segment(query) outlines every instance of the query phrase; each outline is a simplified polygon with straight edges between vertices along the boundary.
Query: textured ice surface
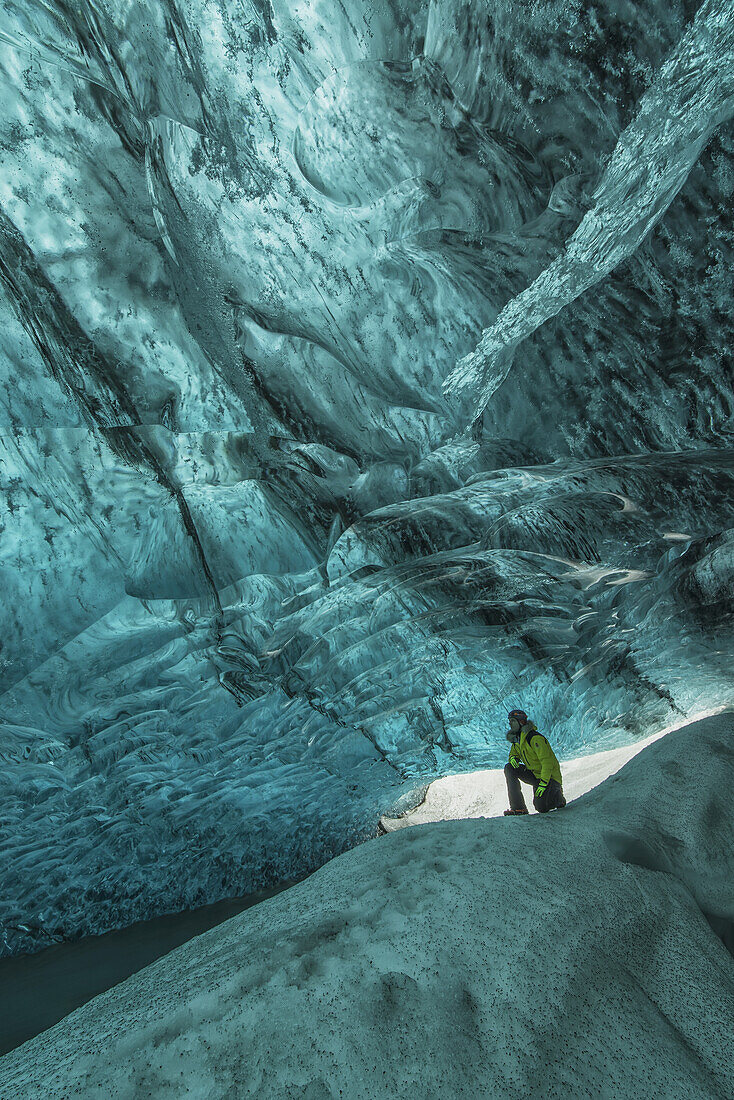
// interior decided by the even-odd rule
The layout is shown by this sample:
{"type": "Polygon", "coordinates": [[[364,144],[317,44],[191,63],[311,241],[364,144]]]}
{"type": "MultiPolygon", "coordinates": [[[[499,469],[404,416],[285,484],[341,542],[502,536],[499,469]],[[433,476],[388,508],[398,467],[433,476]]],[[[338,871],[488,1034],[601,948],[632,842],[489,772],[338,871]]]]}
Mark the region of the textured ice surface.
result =
{"type": "Polygon", "coordinates": [[[506,707],[523,704],[563,755],[616,746],[732,699],[734,544],[733,252],[732,5],[721,0],[496,2],[181,0],[5,1],[0,14],[0,690],[0,950],[14,951],[254,888],[313,867],[363,836],[437,775],[500,765],[506,707]]]}
{"type": "Polygon", "coordinates": [[[50,1030],[0,1060],[0,1092],[12,1096],[137,1098],[142,1095],[338,1098],[547,1096],[551,1098],[597,1096],[636,1100],[641,1092],[677,1100],[730,1098],[734,1058],[734,827],[729,794],[734,778],[731,712],[678,730],[649,746],[615,776],[564,810],[542,817],[452,821],[404,829],[344,854],[307,880],[194,940],[87,1004],[50,1030]]]}
{"type": "Polygon", "coordinates": [[[655,76],[632,123],[622,133],[592,197],[592,205],[565,246],[563,255],[549,265],[531,286],[509,302],[483,337],[477,351],[460,362],[447,383],[448,391],[473,384],[482,386],[477,412],[481,412],[503,380],[515,347],[575,298],[600,281],[638,248],[675,198],[716,127],[734,114],[734,8],[728,0],[705,0],[692,24],[655,76]]]}

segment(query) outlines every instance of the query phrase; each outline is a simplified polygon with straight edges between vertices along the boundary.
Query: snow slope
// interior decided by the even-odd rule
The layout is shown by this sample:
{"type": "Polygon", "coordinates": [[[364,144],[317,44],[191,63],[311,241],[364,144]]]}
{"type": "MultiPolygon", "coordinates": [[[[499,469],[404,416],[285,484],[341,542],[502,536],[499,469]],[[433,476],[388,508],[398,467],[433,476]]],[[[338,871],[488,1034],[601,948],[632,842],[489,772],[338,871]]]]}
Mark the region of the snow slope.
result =
{"type": "Polygon", "coordinates": [[[729,794],[734,784],[734,715],[727,713],[684,727],[651,744],[617,774],[562,812],[543,817],[450,821],[408,829],[371,841],[332,861],[309,879],[179,948],[0,1061],[0,1096],[13,1097],[310,1097],[596,1097],[730,1097],[734,1060],[734,825],[729,794]]]}
{"type": "MultiPolygon", "coordinates": [[[[508,804],[506,785],[503,769],[482,769],[473,772],[443,777],[430,784],[421,804],[395,818],[384,814],[379,822],[386,832],[410,826],[443,820],[454,820],[475,817],[494,817],[502,815],[508,804]]],[[[663,734],[656,734],[633,744],[561,762],[565,797],[570,801],[586,793],[601,783],[663,734]]],[[[529,788],[524,788],[529,812],[534,814],[529,788]]]]}

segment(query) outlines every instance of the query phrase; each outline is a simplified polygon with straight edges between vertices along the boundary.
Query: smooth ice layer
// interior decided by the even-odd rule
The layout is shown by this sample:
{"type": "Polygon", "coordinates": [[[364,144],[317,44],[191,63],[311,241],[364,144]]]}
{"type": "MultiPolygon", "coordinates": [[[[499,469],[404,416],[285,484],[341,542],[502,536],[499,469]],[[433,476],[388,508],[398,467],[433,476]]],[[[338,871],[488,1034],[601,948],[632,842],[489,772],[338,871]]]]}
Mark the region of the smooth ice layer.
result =
{"type": "Polygon", "coordinates": [[[205,1100],[228,1096],[350,1098],[481,1096],[608,1096],[636,1100],[641,1091],[673,1100],[728,1098],[734,1063],[734,893],[734,822],[729,807],[734,770],[730,746],[734,725],[731,712],[675,731],[649,746],[614,777],[564,810],[542,817],[454,821],[411,828],[370,842],[332,861],[308,880],[205,934],[100,997],[0,1061],[0,1090],[5,1095],[130,1097],[195,1095],[205,1100]]]}
{"type": "Polygon", "coordinates": [[[410,805],[434,778],[501,765],[506,710],[522,705],[565,757],[616,748],[731,700],[734,677],[733,271],[732,4],[726,0],[593,0],[317,0],[4,0],[0,14],[0,799],[0,951],[13,953],[244,892],[303,873],[375,831],[379,817],[410,805]],[[487,344],[513,346],[512,369],[487,344]]]}

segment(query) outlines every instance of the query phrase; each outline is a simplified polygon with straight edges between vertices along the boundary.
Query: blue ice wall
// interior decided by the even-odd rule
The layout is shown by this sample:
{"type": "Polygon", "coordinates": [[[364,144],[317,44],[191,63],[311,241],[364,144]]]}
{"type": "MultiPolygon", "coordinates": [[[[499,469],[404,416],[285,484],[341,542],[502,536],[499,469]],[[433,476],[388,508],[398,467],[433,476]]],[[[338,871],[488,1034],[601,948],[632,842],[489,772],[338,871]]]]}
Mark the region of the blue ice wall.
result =
{"type": "Polygon", "coordinates": [[[732,701],[734,549],[733,370],[734,6],[731,2],[415,0],[134,0],[6,0],[0,15],[0,765],[0,917],[7,951],[236,893],[307,870],[374,830],[378,816],[441,773],[501,763],[506,709],[522,704],[563,754],[610,746],[732,701]]]}

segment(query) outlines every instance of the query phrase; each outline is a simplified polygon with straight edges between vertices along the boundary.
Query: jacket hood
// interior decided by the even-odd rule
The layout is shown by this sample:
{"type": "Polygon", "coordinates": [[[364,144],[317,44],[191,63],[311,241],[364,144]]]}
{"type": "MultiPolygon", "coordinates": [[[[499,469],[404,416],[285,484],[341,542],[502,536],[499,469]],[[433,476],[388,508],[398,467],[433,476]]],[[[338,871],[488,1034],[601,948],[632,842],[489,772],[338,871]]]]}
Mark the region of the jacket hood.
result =
{"type": "Polygon", "coordinates": [[[532,720],[528,720],[520,729],[516,734],[513,730],[508,730],[505,736],[508,741],[512,743],[519,743],[522,734],[525,733],[526,737],[537,731],[537,726],[532,720]]]}

